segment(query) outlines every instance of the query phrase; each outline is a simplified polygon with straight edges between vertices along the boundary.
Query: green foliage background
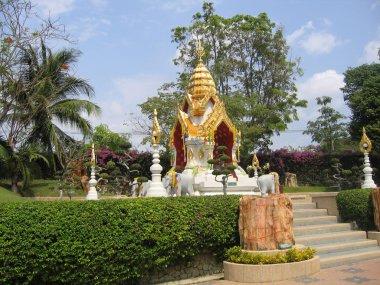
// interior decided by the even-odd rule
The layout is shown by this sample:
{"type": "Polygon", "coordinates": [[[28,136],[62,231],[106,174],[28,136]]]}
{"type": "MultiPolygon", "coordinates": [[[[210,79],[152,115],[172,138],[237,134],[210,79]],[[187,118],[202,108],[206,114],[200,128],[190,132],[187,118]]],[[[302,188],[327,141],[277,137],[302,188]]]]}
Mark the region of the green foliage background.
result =
{"type": "Polygon", "coordinates": [[[160,270],[182,261],[187,261],[204,249],[222,256],[224,249],[239,244],[237,225],[239,196],[215,197],[148,198],[142,199],[87,201],[6,203],[0,205],[0,284],[137,284],[142,277],[154,269],[160,270]]]}
{"type": "Polygon", "coordinates": [[[351,222],[356,221],[356,222],[360,229],[369,230],[374,228],[374,218],[373,213],[374,209],[372,204],[371,189],[356,189],[354,190],[347,190],[339,192],[337,199],[337,204],[340,215],[343,221],[347,222],[351,222]]]}

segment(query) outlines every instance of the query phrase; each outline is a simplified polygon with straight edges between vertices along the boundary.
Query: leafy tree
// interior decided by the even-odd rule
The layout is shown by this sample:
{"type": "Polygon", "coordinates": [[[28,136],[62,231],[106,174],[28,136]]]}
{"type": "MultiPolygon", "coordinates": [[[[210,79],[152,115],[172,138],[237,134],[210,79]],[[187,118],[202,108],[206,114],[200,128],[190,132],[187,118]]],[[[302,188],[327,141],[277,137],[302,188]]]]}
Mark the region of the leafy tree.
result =
{"type": "MultiPolygon", "coordinates": [[[[286,129],[287,124],[297,119],[297,107],[306,107],[306,101],[298,100],[294,80],[302,72],[298,67],[298,60],[292,61],[287,59],[289,49],[284,38],[282,29],[277,27],[263,12],[256,17],[248,15],[237,15],[231,18],[224,18],[216,14],[212,3],[206,2],[203,5],[203,12],[194,14],[192,24],[187,27],[177,27],[172,30],[172,41],[177,44],[179,55],[173,62],[177,65],[181,65],[184,70],[179,75],[176,85],[183,95],[192,70],[196,64],[195,52],[197,39],[202,38],[205,49],[204,61],[215,79],[218,93],[227,101],[228,112],[236,116],[229,115],[243,132],[243,151],[248,151],[254,147],[265,147],[271,144],[270,136],[286,129]]],[[[165,106],[166,101],[158,98],[155,107],[165,106]]]]}
{"type": "Polygon", "coordinates": [[[89,121],[83,117],[84,112],[88,116],[100,114],[100,108],[89,100],[77,99],[82,94],[91,98],[93,95],[93,89],[85,80],[75,77],[69,73],[69,69],[77,60],[79,52],[71,49],[67,50],[63,50],[53,53],[42,43],[40,53],[32,48],[25,54],[26,68],[23,76],[28,76],[29,80],[21,83],[25,93],[29,94],[28,103],[23,103],[28,108],[25,113],[21,110],[15,108],[15,113],[11,116],[12,122],[16,125],[24,126],[24,130],[28,131],[27,136],[27,141],[39,142],[51,155],[54,151],[62,164],[64,160],[64,156],[65,142],[74,140],[63,131],[60,125],[73,127],[81,132],[84,136],[88,136],[92,135],[92,127],[89,121]],[[18,121],[19,116],[30,116],[30,122],[26,121],[18,121]]]}
{"type": "Polygon", "coordinates": [[[3,153],[2,158],[6,171],[2,176],[10,179],[11,183],[11,190],[16,193],[24,195],[26,190],[29,188],[31,179],[31,169],[33,165],[32,162],[38,159],[42,160],[47,164],[49,164],[48,160],[40,153],[38,147],[35,145],[23,145],[16,150],[9,147],[10,146],[5,147],[6,151],[6,154],[3,153]],[[21,189],[18,183],[21,179],[22,183],[22,187],[21,189]]]}
{"type": "Polygon", "coordinates": [[[328,105],[332,102],[332,97],[325,96],[316,98],[318,106],[321,106],[319,110],[320,116],[314,121],[309,121],[307,124],[307,130],[302,133],[305,134],[310,134],[312,137],[312,141],[320,143],[322,148],[325,148],[329,152],[335,151],[336,142],[348,136],[347,129],[347,124],[341,121],[346,118],[340,113],[328,105]]]}
{"type": "Polygon", "coordinates": [[[232,176],[231,170],[232,171],[237,168],[232,163],[228,163],[228,161],[231,161],[231,158],[227,155],[224,153],[229,149],[225,146],[218,146],[217,151],[218,149],[218,156],[216,160],[212,159],[208,160],[208,163],[213,166],[214,169],[212,173],[215,177],[215,181],[222,183],[223,187],[223,194],[227,196],[227,185],[229,177],[232,176]],[[219,181],[218,179],[219,176],[219,181]]]}
{"type": "Polygon", "coordinates": [[[368,135],[373,142],[374,151],[380,151],[380,64],[372,63],[374,64],[365,64],[354,68],[350,68],[344,73],[345,79],[344,77],[345,86],[341,89],[344,95],[344,99],[347,105],[351,110],[352,114],[349,126],[349,131],[353,140],[359,142],[362,135],[362,128],[365,127],[368,135]]]}
{"type": "MultiPolygon", "coordinates": [[[[134,117],[133,122],[135,129],[134,131],[138,131],[143,130],[144,134],[149,134],[151,130],[153,117],[153,110],[156,109],[157,113],[158,120],[160,124],[161,130],[161,137],[160,144],[166,147],[169,145],[170,135],[171,129],[173,126],[177,112],[177,108],[178,104],[182,104],[181,90],[178,84],[170,83],[164,83],[158,91],[158,95],[154,97],[150,97],[143,103],[138,105],[141,109],[142,114],[149,119],[134,117]]],[[[150,141],[150,136],[144,138],[143,143],[146,143],[150,141]]]]}
{"type": "Polygon", "coordinates": [[[42,18],[34,8],[30,0],[4,0],[0,2],[0,108],[0,122],[3,122],[8,114],[14,107],[17,98],[23,95],[23,90],[17,87],[20,80],[20,72],[23,72],[25,65],[23,59],[26,50],[30,49],[30,47],[39,47],[41,41],[46,42],[50,40],[61,40],[70,41],[69,36],[64,32],[64,27],[57,22],[49,18],[42,18]]]}
{"type": "Polygon", "coordinates": [[[75,98],[83,94],[90,97],[94,94],[92,88],[85,80],[70,75],[70,69],[79,56],[79,52],[71,49],[66,49],[53,53],[46,47],[45,43],[51,40],[70,40],[64,31],[64,27],[49,18],[41,19],[29,0],[6,0],[0,2],[0,134],[6,139],[14,157],[19,163],[10,165],[9,171],[14,171],[12,184],[17,186],[16,178],[28,179],[28,172],[20,169],[33,166],[26,162],[39,153],[43,152],[50,155],[50,165],[55,166],[54,152],[57,156],[61,164],[65,164],[64,152],[68,143],[74,141],[56,124],[67,125],[78,128],[85,135],[92,135],[92,128],[88,121],[81,116],[84,111],[89,115],[99,113],[99,107],[89,101],[75,98]],[[33,145],[38,143],[38,149],[33,145]]]}
{"type": "Polygon", "coordinates": [[[111,131],[106,124],[102,124],[97,126],[96,126],[94,130],[93,139],[94,143],[98,146],[109,149],[113,151],[120,152],[127,151],[131,146],[130,142],[127,141],[126,137],[123,136],[111,131]]]}

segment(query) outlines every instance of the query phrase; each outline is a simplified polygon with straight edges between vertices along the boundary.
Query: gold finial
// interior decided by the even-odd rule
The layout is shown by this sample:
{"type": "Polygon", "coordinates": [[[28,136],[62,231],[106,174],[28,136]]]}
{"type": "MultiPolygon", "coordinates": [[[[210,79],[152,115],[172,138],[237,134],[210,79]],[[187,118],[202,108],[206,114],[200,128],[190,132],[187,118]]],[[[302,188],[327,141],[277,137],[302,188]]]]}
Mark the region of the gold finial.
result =
{"type": "Polygon", "coordinates": [[[92,153],[91,158],[91,166],[94,167],[95,167],[95,156],[94,143],[92,143],[92,151],[91,155],[92,153]]]}
{"type": "Polygon", "coordinates": [[[198,46],[196,50],[196,53],[198,58],[198,62],[201,63],[203,62],[202,58],[204,55],[205,54],[204,49],[202,46],[202,44],[201,39],[198,39],[198,46]]]}
{"type": "Polygon", "coordinates": [[[151,135],[152,143],[155,144],[159,144],[160,139],[161,135],[161,130],[158,121],[157,116],[157,112],[155,108],[154,111],[153,126],[151,135]]]}
{"type": "Polygon", "coordinates": [[[364,153],[370,153],[372,149],[372,144],[370,140],[366,134],[366,131],[364,127],[363,128],[363,134],[360,143],[360,150],[364,153]]]}
{"type": "Polygon", "coordinates": [[[254,151],[254,155],[252,161],[252,167],[257,169],[260,168],[259,161],[256,155],[256,151],[254,151]]]}

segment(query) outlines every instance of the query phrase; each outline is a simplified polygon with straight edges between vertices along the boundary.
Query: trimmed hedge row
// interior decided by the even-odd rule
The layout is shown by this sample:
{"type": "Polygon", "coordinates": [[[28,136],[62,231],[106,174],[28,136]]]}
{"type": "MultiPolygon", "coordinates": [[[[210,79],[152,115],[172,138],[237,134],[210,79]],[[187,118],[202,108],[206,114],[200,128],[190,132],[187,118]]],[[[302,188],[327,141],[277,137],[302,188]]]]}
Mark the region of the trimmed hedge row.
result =
{"type": "Polygon", "coordinates": [[[374,210],[373,206],[371,193],[372,189],[357,189],[353,190],[348,190],[340,191],[337,196],[336,200],[340,216],[344,222],[351,222],[355,221],[361,230],[369,230],[374,229],[374,210]]]}
{"type": "Polygon", "coordinates": [[[0,284],[138,284],[142,277],[150,271],[165,268],[184,260],[189,260],[203,250],[207,249],[222,256],[224,249],[239,244],[237,225],[239,196],[216,196],[206,197],[154,198],[118,200],[42,202],[9,203],[0,205],[0,284]]]}

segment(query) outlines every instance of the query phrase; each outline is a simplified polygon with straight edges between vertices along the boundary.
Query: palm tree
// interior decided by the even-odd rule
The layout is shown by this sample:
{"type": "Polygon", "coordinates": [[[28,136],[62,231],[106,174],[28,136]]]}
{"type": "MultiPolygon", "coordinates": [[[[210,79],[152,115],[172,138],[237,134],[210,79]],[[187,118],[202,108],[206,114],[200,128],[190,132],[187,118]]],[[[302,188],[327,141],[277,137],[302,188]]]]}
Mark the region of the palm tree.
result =
{"type": "Polygon", "coordinates": [[[100,108],[95,104],[79,97],[83,94],[90,99],[94,94],[93,88],[84,80],[71,75],[69,71],[77,60],[80,53],[73,49],[66,49],[53,53],[41,41],[41,48],[37,49],[30,46],[20,60],[18,79],[7,82],[5,91],[13,96],[8,101],[8,113],[1,118],[0,125],[6,136],[8,144],[12,150],[12,155],[16,163],[9,166],[15,171],[12,180],[12,188],[16,191],[18,177],[27,178],[28,174],[24,166],[27,167],[26,158],[31,159],[30,155],[34,156],[38,155],[30,145],[38,144],[39,150],[48,153],[53,167],[55,167],[54,153],[58,157],[59,161],[63,166],[65,159],[64,151],[66,143],[75,140],[62,130],[62,126],[69,126],[77,129],[85,136],[91,136],[93,130],[89,121],[83,117],[83,113],[88,116],[100,114],[100,108]]]}
{"type": "Polygon", "coordinates": [[[65,142],[74,141],[71,137],[63,131],[61,126],[69,126],[78,130],[85,136],[91,136],[93,131],[90,122],[83,117],[84,112],[87,116],[100,114],[100,108],[95,104],[87,100],[78,98],[83,94],[89,98],[93,96],[94,92],[93,88],[83,79],[75,77],[67,71],[77,60],[80,53],[72,49],[64,49],[54,54],[42,44],[42,48],[40,54],[40,61],[38,54],[33,50],[27,53],[24,60],[29,63],[27,73],[30,82],[34,82],[30,91],[30,109],[33,115],[31,125],[31,129],[27,137],[27,141],[40,143],[45,148],[47,152],[51,154],[55,153],[62,164],[64,161],[64,156],[65,142]]]}

